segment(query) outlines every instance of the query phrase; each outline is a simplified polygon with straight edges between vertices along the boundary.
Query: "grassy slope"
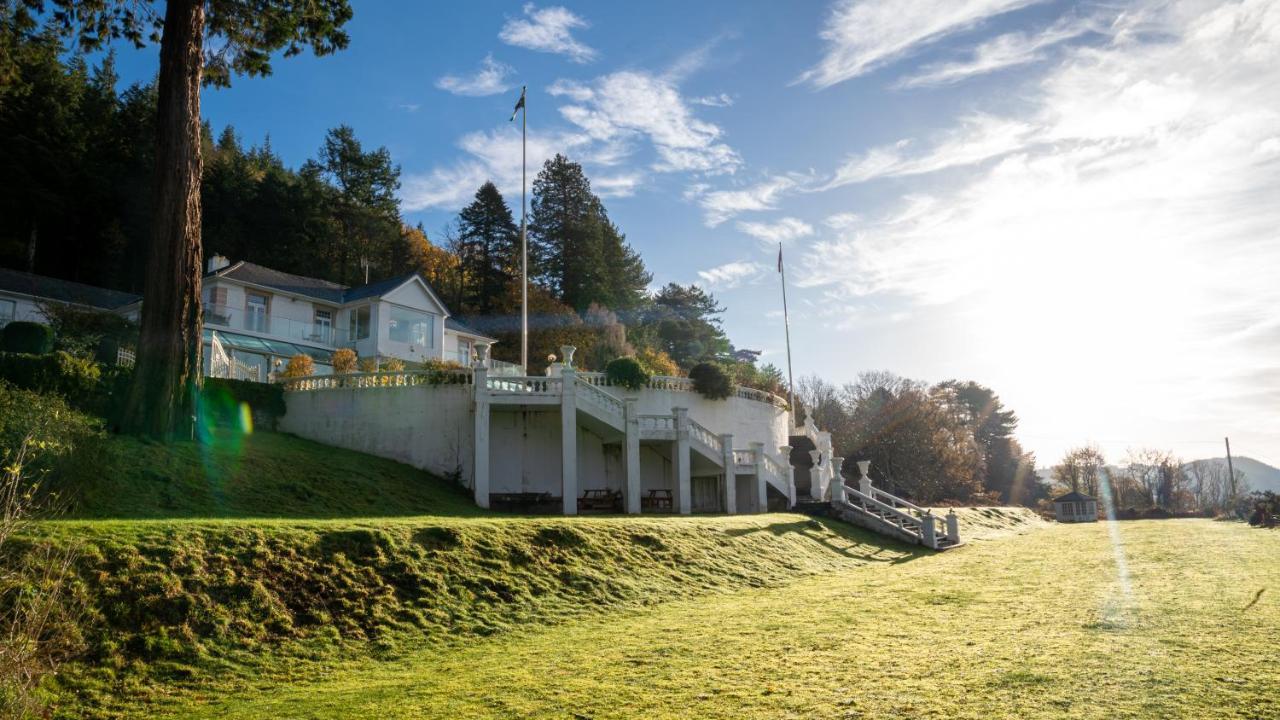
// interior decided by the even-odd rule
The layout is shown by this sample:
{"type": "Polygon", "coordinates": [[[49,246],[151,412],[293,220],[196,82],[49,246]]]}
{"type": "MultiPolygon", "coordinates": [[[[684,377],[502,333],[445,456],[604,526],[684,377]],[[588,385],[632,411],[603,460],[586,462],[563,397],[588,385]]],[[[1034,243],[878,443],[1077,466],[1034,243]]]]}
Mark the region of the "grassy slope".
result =
{"type": "Polygon", "coordinates": [[[73,502],[72,517],[129,519],[152,518],[373,517],[429,514],[472,515],[479,514],[465,493],[424,472],[396,462],[330,447],[287,435],[261,432],[246,436],[223,430],[209,446],[190,442],[167,445],[121,436],[109,436],[90,461],[73,464],[74,477],[61,478],[62,489],[69,489],[73,502]]]}
{"type": "MultiPolygon", "coordinates": [[[[338,665],[326,680],[283,685],[270,681],[233,695],[185,694],[170,711],[184,717],[274,718],[565,717],[774,718],[778,717],[1095,718],[1280,718],[1280,596],[1280,533],[1197,519],[1063,526],[912,560],[841,567],[778,587],[743,589],[407,655],[393,662],[338,665]],[[1128,563],[1127,581],[1119,569],[1117,556],[1128,563]]],[[[907,559],[904,553],[886,553],[880,559],[907,559]]]]}

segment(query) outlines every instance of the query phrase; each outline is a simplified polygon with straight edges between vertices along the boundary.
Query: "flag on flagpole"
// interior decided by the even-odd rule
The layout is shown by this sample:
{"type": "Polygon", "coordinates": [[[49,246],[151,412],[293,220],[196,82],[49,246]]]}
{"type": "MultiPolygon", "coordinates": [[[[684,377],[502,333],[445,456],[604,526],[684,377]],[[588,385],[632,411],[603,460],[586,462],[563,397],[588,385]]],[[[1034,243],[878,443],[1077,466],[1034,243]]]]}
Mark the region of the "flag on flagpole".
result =
{"type": "Polygon", "coordinates": [[[510,121],[514,121],[516,115],[525,105],[525,95],[526,89],[522,86],[522,92],[513,110],[510,121]]]}
{"type": "Polygon", "coordinates": [[[779,243],[779,250],[777,262],[777,270],[780,274],[783,272],[783,258],[782,245],[783,244],[779,243]]]}

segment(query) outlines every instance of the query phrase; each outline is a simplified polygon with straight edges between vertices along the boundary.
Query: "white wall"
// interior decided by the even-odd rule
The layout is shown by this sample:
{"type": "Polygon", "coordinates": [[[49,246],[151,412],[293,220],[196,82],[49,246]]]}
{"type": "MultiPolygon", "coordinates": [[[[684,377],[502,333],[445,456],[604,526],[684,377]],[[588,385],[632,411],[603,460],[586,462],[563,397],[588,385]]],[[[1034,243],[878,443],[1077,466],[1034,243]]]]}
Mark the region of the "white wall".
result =
{"type": "Polygon", "coordinates": [[[634,393],[613,387],[602,387],[607,391],[619,397],[637,397],[637,413],[670,415],[672,407],[687,407],[690,417],[717,434],[733,433],[735,449],[747,449],[751,442],[763,442],[768,454],[777,458],[779,447],[789,443],[789,422],[787,411],[768,404],[733,396],[723,400],[710,400],[695,392],[671,390],[658,390],[646,388],[634,393]]]}
{"type": "Polygon", "coordinates": [[[14,311],[12,316],[6,320],[45,323],[49,321],[34,299],[27,296],[0,291],[0,299],[14,302],[14,311]]]}
{"type": "Polygon", "coordinates": [[[471,385],[443,385],[355,389],[343,388],[284,393],[288,410],[278,426],[280,430],[323,443],[392,459],[442,475],[462,467],[464,482],[470,482],[472,470],[473,434],[471,385]]]}

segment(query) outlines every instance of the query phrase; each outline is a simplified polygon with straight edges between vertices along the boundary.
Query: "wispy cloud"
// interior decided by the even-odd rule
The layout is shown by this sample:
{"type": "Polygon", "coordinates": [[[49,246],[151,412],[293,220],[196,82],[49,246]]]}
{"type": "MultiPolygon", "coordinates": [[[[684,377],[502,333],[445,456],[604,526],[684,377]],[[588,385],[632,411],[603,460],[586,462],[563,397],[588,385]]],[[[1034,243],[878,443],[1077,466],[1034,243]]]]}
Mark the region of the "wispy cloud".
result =
{"type": "Polygon", "coordinates": [[[1280,5],[1266,0],[1214,4],[1142,3],[1104,45],[1064,48],[1064,58],[1041,77],[1020,116],[968,118],[925,150],[908,155],[908,146],[883,149],[881,163],[862,158],[843,174],[847,182],[947,168],[958,171],[903,200],[898,209],[871,217],[811,246],[798,281],[849,304],[896,302],[941,322],[966,326],[965,345],[984,349],[967,361],[1001,374],[1002,392],[1023,396],[1018,411],[1033,433],[1092,432],[1098,437],[1133,438],[1130,426],[1141,426],[1155,437],[1189,438],[1209,427],[1249,438],[1255,447],[1280,447],[1280,407],[1257,402],[1270,389],[1260,384],[1258,371],[1274,365],[1279,342],[1257,345],[1280,303],[1274,268],[1280,267],[1280,208],[1273,198],[1280,183],[1280,89],[1280,5]],[[1058,352],[1063,341],[1085,348],[1082,352],[1058,352]]]}
{"type": "Polygon", "coordinates": [[[563,117],[600,142],[627,143],[633,138],[642,137],[651,143],[657,155],[651,169],[662,172],[732,173],[741,163],[738,153],[722,141],[723,132],[719,126],[696,118],[670,79],[641,71],[627,70],[602,76],[588,84],[562,80],[553,83],[548,92],[554,96],[567,98],[571,102],[559,108],[563,117]]]}
{"type": "Polygon", "coordinates": [[[766,268],[759,263],[747,261],[735,261],[705,270],[698,271],[698,275],[704,285],[711,289],[729,289],[758,280],[764,273],[766,268]]]}
{"type": "Polygon", "coordinates": [[[741,231],[766,243],[771,245],[781,242],[788,242],[814,234],[814,228],[809,224],[797,218],[791,217],[785,217],[773,223],[761,222],[739,222],[736,227],[741,231]]]}
{"type": "Polygon", "coordinates": [[[597,176],[591,180],[591,185],[594,192],[602,198],[621,197],[631,197],[644,180],[643,173],[626,173],[617,175],[603,175],[597,176]]]}
{"type": "Polygon", "coordinates": [[[1033,136],[1034,126],[1021,120],[982,115],[975,115],[962,120],[961,125],[941,138],[929,149],[913,155],[909,152],[912,142],[904,140],[892,145],[877,147],[848,159],[835,173],[826,186],[830,188],[882,178],[925,174],[956,167],[966,166],[992,159],[1023,148],[1033,136]]]}
{"type": "Polygon", "coordinates": [[[796,175],[776,175],[755,184],[741,189],[709,191],[704,184],[700,192],[685,195],[687,199],[696,198],[703,210],[705,224],[710,227],[715,227],[743,212],[771,210],[776,208],[776,203],[784,194],[795,189],[802,183],[796,175]]]}
{"type": "Polygon", "coordinates": [[[861,220],[860,216],[854,213],[845,212],[830,215],[824,220],[824,224],[828,227],[835,230],[842,230],[851,227],[861,220]]]}
{"type": "Polygon", "coordinates": [[[1033,4],[1043,0],[838,0],[832,9],[821,36],[826,42],[826,53],[817,65],[802,74],[798,80],[819,88],[825,88],[859,76],[913,53],[922,47],[952,34],[969,29],[992,17],[1033,4]]]}
{"type": "Polygon", "coordinates": [[[485,57],[476,73],[469,76],[446,75],[437,80],[436,86],[453,94],[467,96],[486,96],[508,91],[511,86],[506,81],[507,76],[515,72],[510,66],[494,60],[491,54],[485,57]]]}
{"type": "Polygon", "coordinates": [[[903,79],[897,86],[905,88],[954,84],[972,77],[1042,60],[1047,57],[1046,51],[1056,45],[1085,34],[1095,28],[1092,19],[1065,18],[1039,33],[1032,34],[1017,32],[1000,35],[977,46],[965,60],[925,65],[915,74],[903,79]]]}
{"type": "Polygon", "coordinates": [[[531,3],[522,6],[525,17],[508,19],[499,33],[499,39],[508,44],[542,52],[561,54],[578,63],[591,62],[597,55],[596,51],[573,37],[572,30],[589,28],[589,24],[581,17],[561,6],[538,8],[531,3]]]}
{"type": "Polygon", "coordinates": [[[711,107],[728,107],[733,105],[735,101],[733,97],[726,93],[703,96],[692,99],[691,102],[695,104],[711,107]]]}

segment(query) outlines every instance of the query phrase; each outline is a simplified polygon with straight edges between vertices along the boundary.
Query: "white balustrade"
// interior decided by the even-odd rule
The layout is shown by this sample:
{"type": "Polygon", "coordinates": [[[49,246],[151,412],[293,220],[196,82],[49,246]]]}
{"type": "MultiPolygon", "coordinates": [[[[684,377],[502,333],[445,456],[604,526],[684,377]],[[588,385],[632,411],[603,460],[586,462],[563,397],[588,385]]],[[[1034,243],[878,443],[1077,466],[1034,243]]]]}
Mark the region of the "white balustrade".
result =
{"type": "Polygon", "coordinates": [[[366,372],[304,377],[300,378],[284,378],[280,381],[285,391],[315,390],[343,388],[376,388],[433,385],[472,384],[472,375],[470,369],[447,369],[435,371],[420,371],[414,370],[366,372]]]}
{"type": "Polygon", "coordinates": [[[720,437],[704,426],[691,419],[689,424],[691,438],[710,449],[714,455],[718,455],[722,454],[723,448],[720,437]]]}
{"type": "Polygon", "coordinates": [[[590,404],[621,419],[625,411],[625,405],[623,401],[591,384],[587,383],[579,384],[581,398],[590,404]]]}

